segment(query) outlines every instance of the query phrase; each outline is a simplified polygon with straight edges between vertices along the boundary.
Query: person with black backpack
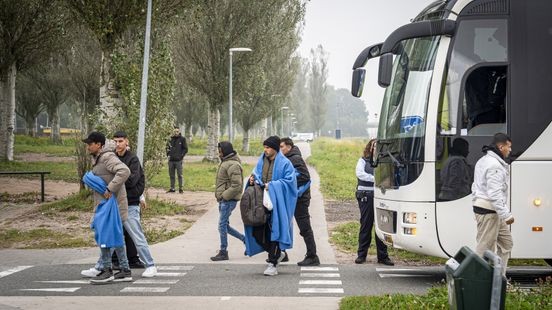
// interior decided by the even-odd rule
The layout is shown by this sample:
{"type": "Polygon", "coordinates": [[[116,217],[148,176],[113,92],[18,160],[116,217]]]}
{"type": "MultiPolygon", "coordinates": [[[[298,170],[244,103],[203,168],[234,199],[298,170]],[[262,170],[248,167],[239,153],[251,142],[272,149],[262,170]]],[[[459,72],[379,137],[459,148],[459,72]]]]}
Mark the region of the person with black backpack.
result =
{"type": "MultiPolygon", "coordinates": [[[[123,221],[123,226],[135,245],[140,258],[144,261],[146,268],[141,277],[151,278],[157,274],[157,270],[150,252],[149,247],[140,222],[140,205],[144,204],[141,200],[145,187],[145,178],[143,170],[138,157],[128,149],[129,143],[127,135],[124,131],[119,131],[114,134],[114,140],[116,144],[115,152],[120,161],[124,163],[130,170],[130,175],[126,181],[125,186],[127,194],[128,208],[128,215],[127,219],[123,221]]],[[[93,277],[100,272],[101,266],[96,265],[95,267],[87,270],[83,270],[80,274],[86,277],[93,277]]]]}

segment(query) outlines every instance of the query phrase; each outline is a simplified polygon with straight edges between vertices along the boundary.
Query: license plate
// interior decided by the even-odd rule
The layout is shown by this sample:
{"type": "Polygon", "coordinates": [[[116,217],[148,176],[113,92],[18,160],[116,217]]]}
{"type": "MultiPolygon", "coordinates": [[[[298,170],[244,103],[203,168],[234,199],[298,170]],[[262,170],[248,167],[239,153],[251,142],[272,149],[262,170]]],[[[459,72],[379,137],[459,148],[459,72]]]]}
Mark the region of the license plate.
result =
{"type": "Polygon", "coordinates": [[[385,234],[384,235],[384,241],[392,246],[393,244],[393,240],[391,235],[385,234]]]}

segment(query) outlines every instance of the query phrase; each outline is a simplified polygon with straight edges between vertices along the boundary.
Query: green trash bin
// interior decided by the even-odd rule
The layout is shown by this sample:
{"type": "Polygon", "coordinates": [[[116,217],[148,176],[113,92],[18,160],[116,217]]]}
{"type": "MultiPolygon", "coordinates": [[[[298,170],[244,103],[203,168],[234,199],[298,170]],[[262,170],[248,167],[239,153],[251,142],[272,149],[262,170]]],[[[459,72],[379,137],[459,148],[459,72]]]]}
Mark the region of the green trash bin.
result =
{"type": "Polygon", "coordinates": [[[450,309],[467,310],[484,309],[486,310],[491,309],[495,310],[504,309],[506,286],[506,278],[502,276],[502,266],[500,258],[491,251],[486,251],[483,258],[482,258],[465,245],[454,257],[448,260],[445,266],[448,292],[448,298],[450,309]]]}

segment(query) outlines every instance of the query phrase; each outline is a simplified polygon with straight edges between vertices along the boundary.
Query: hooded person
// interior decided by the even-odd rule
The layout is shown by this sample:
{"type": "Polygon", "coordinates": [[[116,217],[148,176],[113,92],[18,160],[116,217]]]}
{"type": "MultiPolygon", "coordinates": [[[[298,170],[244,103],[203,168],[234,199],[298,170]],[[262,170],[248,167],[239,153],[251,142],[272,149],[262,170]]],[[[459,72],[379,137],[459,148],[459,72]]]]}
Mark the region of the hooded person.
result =
{"type": "Polygon", "coordinates": [[[235,153],[231,142],[223,141],[218,144],[219,157],[221,161],[216,174],[216,183],[215,196],[219,204],[219,222],[218,229],[220,236],[220,248],[217,254],[210,259],[213,261],[229,260],[227,248],[228,244],[227,235],[229,234],[245,243],[245,236],[235,229],[230,226],[229,221],[232,212],[235,208],[242,195],[243,181],[243,173],[241,165],[241,161],[236,151],[235,153]]]}
{"type": "Polygon", "coordinates": [[[252,174],[249,179],[248,185],[259,184],[268,194],[272,207],[267,218],[267,222],[263,225],[253,227],[245,225],[246,254],[252,256],[264,251],[268,252],[268,265],[263,274],[269,276],[278,275],[277,266],[284,258],[286,254],[282,251],[292,248],[293,244],[293,227],[292,223],[297,199],[297,183],[295,169],[290,161],[280,152],[280,138],[277,136],[272,136],[263,141],[264,151],[257,163],[252,174]]]}

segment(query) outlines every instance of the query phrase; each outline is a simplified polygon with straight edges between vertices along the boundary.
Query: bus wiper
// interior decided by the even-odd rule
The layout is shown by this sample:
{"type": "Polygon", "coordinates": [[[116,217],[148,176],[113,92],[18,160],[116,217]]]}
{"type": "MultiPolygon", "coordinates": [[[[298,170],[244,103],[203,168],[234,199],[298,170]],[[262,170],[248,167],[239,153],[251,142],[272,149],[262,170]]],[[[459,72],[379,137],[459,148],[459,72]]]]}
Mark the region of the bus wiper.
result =
{"type": "Polygon", "coordinates": [[[404,164],[402,164],[389,150],[387,150],[387,154],[391,159],[397,168],[403,168],[404,166],[404,164]]]}

